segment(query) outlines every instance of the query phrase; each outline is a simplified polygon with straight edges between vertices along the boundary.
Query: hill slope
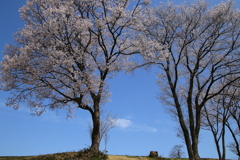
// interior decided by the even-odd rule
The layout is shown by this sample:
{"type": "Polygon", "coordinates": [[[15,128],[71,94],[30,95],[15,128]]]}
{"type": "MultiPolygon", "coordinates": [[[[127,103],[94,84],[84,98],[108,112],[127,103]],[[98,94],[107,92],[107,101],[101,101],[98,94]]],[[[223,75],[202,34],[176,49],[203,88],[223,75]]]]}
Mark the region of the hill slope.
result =
{"type": "MultiPolygon", "coordinates": [[[[63,153],[49,154],[45,155],[33,156],[8,156],[2,157],[0,155],[0,160],[101,160],[97,158],[76,158],[78,153],[79,152],[65,152],[63,153]]],[[[167,158],[152,158],[145,156],[128,156],[112,155],[108,155],[108,159],[106,160],[189,160],[187,159],[167,158]]],[[[201,160],[217,160],[215,159],[210,159],[204,158],[201,160]]]]}

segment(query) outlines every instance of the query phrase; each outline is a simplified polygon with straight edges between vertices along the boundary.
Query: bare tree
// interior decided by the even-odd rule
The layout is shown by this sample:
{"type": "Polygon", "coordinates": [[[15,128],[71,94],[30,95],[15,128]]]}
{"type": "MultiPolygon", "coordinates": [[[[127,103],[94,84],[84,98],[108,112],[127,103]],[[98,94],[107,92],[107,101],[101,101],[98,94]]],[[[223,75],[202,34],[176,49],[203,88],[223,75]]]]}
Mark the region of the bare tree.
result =
{"type": "Polygon", "coordinates": [[[182,150],[183,146],[184,145],[175,145],[171,150],[169,154],[169,157],[174,158],[184,158],[185,154],[182,150]]]}
{"type": "Polygon", "coordinates": [[[239,134],[239,127],[238,129],[239,118],[237,118],[239,114],[238,112],[239,108],[239,89],[238,87],[234,85],[230,85],[219,95],[215,97],[206,104],[208,107],[204,106],[203,114],[203,119],[202,124],[204,129],[208,129],[212,132],[220,160],[224,160],[226,155],[225,136],[226,127],[228,128],[233,138],[234,142],[229,143],[228,147],[237,155],[240,153],[239,150],[239,143],[237,139],[237,137],[239,134]]]}
{"type": "Polygon", "coordinates": [[[240,136],[240,103],[239,105],[240,100],[240,96],[239,87],[236,88],[234,85],[231,90],[229,90],[233,92],[228,96],[232,99],[229,102],[228,106],[227,108],[230,113],[230,115],[229,119],[226,123],[226,125],[230,132],[232,136],[233,140],[233,142],[230,142],[227,147],[231,150],[230,151],[237,155],[239,158],[240,156],[240,140],[239,142],[240,136]]]}
{"type": "Polygon", "coordinates": [[[219,160],[225,160],[226,154],[225,140],[226,124],[228,120],[229,116],[229,113],[225,105],[225,102],[219,102],[223,100],[227,97],[222,96],[223,99],[218,99],[217,102],[213,100],[209,100],[211,101],[206,105],[208,106],[204,106],[203,112],[202,125],[203,129],[206,129],[211,131],[214,138],[215,146],[216,144],[217,151],[219,158],[219,160]]]}
{"type": "Polygon", "coordinates": [[[208,101],[218,95],[228,86],[239,79],[239,51],[240,45],[239,41],[240,31],[240,11],[234,7],[234,2],[230,0],[219,4],[209,9],[207,1],[201,0],[191,2],[186,2],[181,5],[175,5],[170,2],[148,10],[148,16],[142,24],[143,27],[139,29],[142,34],[138,34],[143,40],[147,38],[149,47],[143,45],[140,49],[144,61],[142,66],[157,66],[160,70],[158,77],[158,82],[161,92],[159,95],[160,100],[164,103],[172,114],[178,117],[178,121],[183,133],[186,146],[190,160],[199,160],[200,158],[198,151],[199,136],[201,125],[202,110],[208,101]],[[222,79],[227,79],[224,84],[221,84],[222,79]]]}
{"type": "Polygon", "coordinates": [[[3,62],[0,65],[1,74],[0,79],[2,85],[1,89],[7,91],[11,91],[12,95],[7,101],[7,105],[17,109],[24,103],[28,104],[34,114],[40,115],[48,108],[52,110],[66,108],[70,117],[76,109],[82,109],[89,112],[93,121],[92,142],[90,150],[93,154],[97,154],[99,149],[100,137],[100,108],[107,100],[109,96],[108,86],[106,80],[113,77],[118,72],[125,69],[130,65],[129,60],[129,56],[137,52],[132,47],[134,42],[131,31],[132,25],[136,25],[143,7],[147,3],[138,0],[133,3],[129,0],[38,0],[28,0],[25,6],[20,9],[21,17],[26,24],[24,28],[18,31],[15,35],[16,45],[7,45],[3,62]]]}
{"type": "Polygon", "coordinates": [[[105,144],[104,152],[107,153],[108,152],[107,149],[107,144],[110,138],[110,135],[109,134],[105,134],[104,137],[104,146],[105,144]]]}

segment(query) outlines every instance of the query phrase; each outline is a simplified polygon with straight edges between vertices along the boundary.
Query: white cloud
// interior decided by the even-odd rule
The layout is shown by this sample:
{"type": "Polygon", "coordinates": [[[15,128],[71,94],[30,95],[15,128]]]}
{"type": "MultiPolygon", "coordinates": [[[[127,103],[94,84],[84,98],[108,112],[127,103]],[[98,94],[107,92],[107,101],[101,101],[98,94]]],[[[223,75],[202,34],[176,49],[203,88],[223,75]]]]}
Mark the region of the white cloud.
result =
{"type": "Polygon", "coordinates": [[[134,123],[132,121],[125,119],[117,119],[116,121],[116,125],[123,129],[124,129],[132,125],[134,123]]]}
{"type": "Polygon", "coordinates": [[[149,127],[144,124],[138,125],[140,124],[134,124],[131,120],[125,119],[117,119],[116,122],[116,126],[121,127],[119,128],[124,129],[128,128],[128,130],[133,131],[137,131],[141,132],[142,131],[146,132],[150,132],[154,133],[158,131],[156,128],[150,127],[149,127]]]}

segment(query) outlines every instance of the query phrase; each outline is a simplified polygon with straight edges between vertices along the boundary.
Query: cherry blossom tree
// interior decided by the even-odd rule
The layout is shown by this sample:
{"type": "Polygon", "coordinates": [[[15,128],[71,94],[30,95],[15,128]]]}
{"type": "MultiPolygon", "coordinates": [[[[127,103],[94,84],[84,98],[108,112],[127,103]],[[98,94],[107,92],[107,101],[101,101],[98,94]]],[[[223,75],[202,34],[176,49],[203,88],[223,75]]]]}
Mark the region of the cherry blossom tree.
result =
{"type": "Polygon", "coordinates": [[[48,108],[53,110],[66,108],[68,116],[72,116],[75,109],[82,109],[89,112],[93,121],[92,142],[90,150],[93,154],[98,153],[100,140],[100,107],[107,101],[110,94],[108,90],[109,86],[107,85],[106,80],[113,77],[116,73],[127,68],[131,64],[129,56],[137,52],[132,49],[134,41],[131,32],[132,26],[138,24],[138,20],[144,5],[148,3],[148,0],[142,1],[138,0],[134,2],[127,0],[28,0],[24,6],[20,9],[22,19],[25,23],[25,27],[15,34],[15,45],[6,45],[4,60],[0,63],[1,69],[1,73],[0,80],[2,85],[1,89],[5,91],[11,91],[12,95],[7,101],[7,105],[17,109],[23,105],[27,105],[31,109],[33,114],[40,115],[48,108]]]}
{"type": "Polygon", "coordinates": [[[147,11],[149,16],[143,21],[142,26],[139,31],[144,34],[139,34],[143,41],[147,39],[148,47],[143,46],[140,50],[144,61],[141,66],[148,66],[155,65],[160,71],[158,75],[158,84],[160,88],[159,98],[173,116],[177,115],[178,121],[182,130],[189,158],[192,160],[196,160],[200,159],[198,150],[199,136],[201,125],[201,112],[208,101],[218,95],[228,86],[239,79],[239,71],[240,31],[240,11],[235,8],[234,2],[230,0],[221,3],[213,7],[208,7],[207,1],[202,0],[198,0],[193,2],[185,2],[179,5],[174,5],[172,2],[164,3],[157,7],[147,11]],[[225,83],[221,84],[220,81],[226,79],[225,83]]]}

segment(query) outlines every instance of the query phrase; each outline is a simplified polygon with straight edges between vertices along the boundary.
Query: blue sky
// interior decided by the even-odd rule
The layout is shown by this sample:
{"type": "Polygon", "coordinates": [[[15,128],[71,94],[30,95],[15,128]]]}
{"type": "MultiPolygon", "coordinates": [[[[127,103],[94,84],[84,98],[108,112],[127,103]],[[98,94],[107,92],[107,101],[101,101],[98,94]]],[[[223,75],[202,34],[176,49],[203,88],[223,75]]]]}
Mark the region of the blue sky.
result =
{"type": "MultiPolygon", "coordinates": [[[[119,119],[119,125],[110,131],[110,140],[107,146],[108,154],[119,155],[135,155],[144,156],[148,155],[150,151],[158,151],[159,155],[168,157],[169,152],[174,145],[183,144],[181,140],[177,138],[175,130],[176,124],[164,110],[157,98],[158,88],[155,83],[156,77],[154,70],[148,71],[138,70],[132,74],[127,74],[121,73],[113,79],[109,81],[112,102],[106,104],[106,109],[116,114],[119,119]]],[[[69,151],[76,151],[90,146],[90,137],[87,131],[88,125],[91,121],[89,112],[81,110],[77,111],[74,119],[66,119],[66,115],[64,110],[57,113],[48,111],[41,116],[31,116],[28,108],[23,107],[16,111],[9,107],[5,106],[6,98],[10,95],[6,92],[0,91],[0,156],[17,156],[45,154],[69,151]]],[[[20,18],[18,9],[25,4],[25,0],[0,0],[0,51],[3,51],[5,43],[12,43],[12,34],[24,25],[20,18]]],[[[209,131],[202,131],[200,140],[199,151],[201,157],[210,158],[218,158],[217,153],[214,145],[212,136],[209,131]]],[[[228,151],[227,158],[236,160],[236,156],[228,151]]],[[[221,0],[211,0],[211,5],[221,2],[221,0]]],[[[153,0],[154,5],[158,3],[158,0],[153,0]]],[[[178,3],[184,0],[174,0],[178,3]]],[[[232,139],[228,135],[227,140],[232,139]]],[[[101,145],[101,151],[105,147],[101,145]]],[[[2,57],[3,53],[0,53],[0,57],[2,57]]],[[[240,5],[239,0],[236,4],[240,5]]],[[[163,0],[165,3],[167,0],[163,0]]]]}

